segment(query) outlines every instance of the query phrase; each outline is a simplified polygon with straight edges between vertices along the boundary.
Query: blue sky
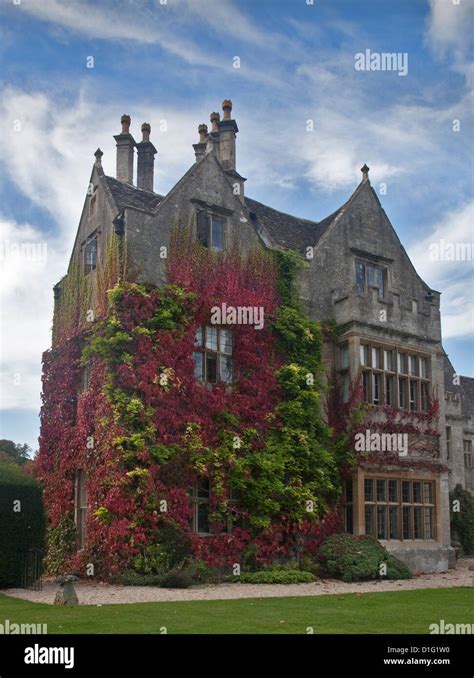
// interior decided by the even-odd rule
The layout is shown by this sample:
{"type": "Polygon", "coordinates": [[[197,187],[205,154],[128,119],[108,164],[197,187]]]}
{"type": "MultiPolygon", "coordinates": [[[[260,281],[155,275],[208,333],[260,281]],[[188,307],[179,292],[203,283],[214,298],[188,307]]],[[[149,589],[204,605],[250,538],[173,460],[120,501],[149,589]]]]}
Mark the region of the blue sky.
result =
{"type": "Polygon", "coordinates": [[[41,354],[50,344],[52,286],[64,274],[82,206],[96,148],[102,147],[105,172],[114,175],[115,156],[113,134],[119,133],[121,113],[130,113],[135,137],[144,119],[152,124],[152,139],[158,150],[154,190],[166,193],[194,161],[192,143],[197,142],[197,125],[208,120],[224,98],[232,98],[238,127],[237,168],[247,179],[246,194],[284,211],[319,221],[345,202],[360,180],[360,166],[369,164],[371,180],[391,221],[424,280],[442,293],[444,345],[457,371],[473,376],[473,272],[472,261],[432,261],[429,246],[443,238],[447,243],[473,243],[472,147],[473,143],[471,37],[473,33],[473,4],[465,0],[318,0],[194,0],[104,0],[100,3],[72,0],[2,0],[1,7],[3,92],[1,106],[2,141],[0,215],[1,240],[5,254],[2,259],[2,330],[0,436],[37,446],[41,354]],[[356,71],[354,55],[367,49],[379,53],[402,53],[409,57],[406,77],[395,71],[356,71]],[[47,246],[47,255],[31,262],[11,255],[11,242],[47,246]],[[93,68],[87,68],[87,57],[93,57],[93,68]]]}

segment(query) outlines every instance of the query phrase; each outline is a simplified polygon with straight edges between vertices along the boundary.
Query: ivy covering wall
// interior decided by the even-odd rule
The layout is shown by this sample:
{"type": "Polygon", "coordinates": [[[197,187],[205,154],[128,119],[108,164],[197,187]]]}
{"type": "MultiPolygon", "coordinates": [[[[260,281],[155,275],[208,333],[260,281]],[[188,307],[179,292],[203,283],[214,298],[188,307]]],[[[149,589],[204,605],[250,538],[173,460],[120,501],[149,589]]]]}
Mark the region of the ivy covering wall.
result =
{"type": "MultiPolygon", "coordinates": [[[[297,254],[255,251],[243,257],[237,250],[229,254],[214,253],[193,242],[185,231],[175,228],[169,250],[168,285],[161,290],[118,279],[118,266],[110,266],[108,299],[93,322],[84,322],[85,307],[75,308],[81,297],[69,291],[73,311],[62,298],[55,328],[57,343],[44,357],[42,425],[37,471],[45,487],[52,569],[71,568],[81,571],[93,563],[95,576],[106,577],[137,566],[153,551],[156,558],[170,561],[170,541],[187,545],[196,558],[218,567],[240,562],[251,552],[258,563],[313,552],[324,537],[342,527],[337,505],[341,491],[341,468],[349,463],[347,445],[336,442],[333,430],[324,423],[322,407],[324,391],[321,381],[322,332],[318,324],[307,319],[298,305],[293,281],[299,266],[297,254]],[[197,327],[210,324],[210,308],[224,302],[229,306],[263,306],[266,320],[261,331],[248,324],[233,326],[234,383],[209,386],[194,380],[193,345],[197,327]],[[88,478],[86,547],[77,553],[71,528],[74,517],[74,479],[77,468],[85,469],[88,478]],[[210,479],[210,536],[203,537],[189,533],[193,506],[190,489],[201,478],[210,479]],[[86,364],[90,375],[88,387],[80,393],[81,375],[86,364]],[[238,502],[231,501],[231,489],[238,502]]],[[[117,249],[110,247],[109,260],[116,261],[117,249]]]]}

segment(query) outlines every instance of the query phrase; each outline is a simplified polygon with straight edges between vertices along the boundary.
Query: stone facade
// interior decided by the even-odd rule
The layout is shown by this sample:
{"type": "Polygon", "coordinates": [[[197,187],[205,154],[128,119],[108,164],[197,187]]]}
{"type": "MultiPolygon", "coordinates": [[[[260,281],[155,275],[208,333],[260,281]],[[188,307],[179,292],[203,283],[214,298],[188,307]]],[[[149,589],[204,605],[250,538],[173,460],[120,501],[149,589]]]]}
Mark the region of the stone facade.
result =
{"type": "Polygon", "coordinates": [[[347,488],[348,529],[363,535],[368,529],[416,571],[444,571],[451,560],[449,513],[449,491],[458,482],[472,491],[473,477],[468,456],[474,431],[472,379],[462,378],[460,385],[449,386],[451,368],[442,346],[440,315],[440,293],[430,289],[416,272],[369,181],[369,167],[362,167],[362,181],[347,202],[330,216],[318,223],[280,212],[244,196],[244,178],[236,171],[236,122],[231,117],[232,103],[225,99],[223,120],[216,112],[211,115],[211,132],[206,125],[199,125],[199,142],[194,145],[196,161],[165,197],[152,191],[155,147],[149,142],[150,125],[142,125],[143,141],[136,145],[129,131],[130,117],[122,116],[122,132],[117,135],[117,178],[105,176],[98,150],[71,259],[82,265],[90,238],[97,238],[97,257],[103,256],[108,236],[114,231],[123,239],[126,263],[123,274],[142,282],[162,286],[166,281],[166,259],[158,254],[167,249],[173,224],[184,224],[197,235],[199,212],[204,209],[224,222],[224,247],[231,249],[236,243],[244,253],[254,247],[297,249],[307,260],[299,278],[301,298],[311,319],[336,323],[340,330],[337,341],[326,344],[324,358],[328,380],[335,380],[346,393],[362,378],[371,413],[383,420],[383,405],[415,411],[426,409],[433,398],[439,397],[439,444],[431,467],[420,467],[418,451],[409,450],[404,467],[361,467],[347,488]],[[138,188],[133,186],[134,145],[139,151],[138,188]],[[445,438],[450,428],[451,440],[445,438]]]}

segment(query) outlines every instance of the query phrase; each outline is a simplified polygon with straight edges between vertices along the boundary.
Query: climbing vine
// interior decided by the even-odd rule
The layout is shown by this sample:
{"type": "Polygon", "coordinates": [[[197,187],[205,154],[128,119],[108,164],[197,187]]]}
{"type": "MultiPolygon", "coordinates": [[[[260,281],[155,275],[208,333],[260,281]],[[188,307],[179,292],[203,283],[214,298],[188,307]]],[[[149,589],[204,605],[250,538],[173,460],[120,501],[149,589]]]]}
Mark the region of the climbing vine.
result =
{"type": "Polygon", "coordinates": [[[38,472],[46,487],[45,497],[52,529],[74,508],[74,478],[77,467],[85,470],[88,478],[87,538],[84,550],[65,557],[65,563],[80,569],[93,562],[98,576],[105,577],[147,561],[143,550],[157,547],[160,557],[169,562],[169,533],[178,531],[189,543],[193,554],[214,567],[240,562],[251,547],[257,563],[312,552],[326,535],[342,528],[336,507],[340,494],[340,467],[348,462],[341,444],[337,453],[332,429],[323,422],[321,370],[322,333],[318,324],[307,319],[299,308],[292,285],[299,266],[296,254],[279,252],[215,253],[193,242],[185,230],[176,228],[171,238],[167,285],[160,289],[118,280],[119,249],[112,242],[107,257],[110,274],[99,273],[99,298],[108,297],[85,332],[79,322],[74,331],[66,313],[57,317],[61,327],[56,347],[44,355],[42,428],[38,472]],[[197,327],[210,324],[211,307],[225,302],[228,306],[263,307],[265,324],[261,330],[245,324],[233,326],[233,387],[220,383],[209,387],[194,379],[193,345],[197,327]],[[189,533],[193,511],[192,489],[199,479],[209,479],[210,534],[204,538],[189,533]],[[91,376],[86,389],[80,390],[81,376],[86,366],[91,376]]]}

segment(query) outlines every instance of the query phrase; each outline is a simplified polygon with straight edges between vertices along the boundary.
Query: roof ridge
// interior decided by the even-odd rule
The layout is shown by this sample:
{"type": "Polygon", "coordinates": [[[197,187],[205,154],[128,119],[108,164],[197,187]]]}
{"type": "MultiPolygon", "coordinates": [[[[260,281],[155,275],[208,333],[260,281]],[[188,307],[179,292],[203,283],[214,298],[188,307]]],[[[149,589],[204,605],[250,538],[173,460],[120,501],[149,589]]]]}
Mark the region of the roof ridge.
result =
{"type": "Polygon", "coordinates": [[[133,189],[133,190],[145,193],[148,195],[155,196],[164,197],[164,194],[160,194],[149,190],[140,188],[134,185],[123,182],[109,175],[104,175],[107,181],[111,180],[117,183],[121,186],[127,188],[133,189]]]}
{"type": "Polygon", "coordinates": [[[249,200],[275,212],[277,212],[282,215],[287,217],[291,217],[291,218],[300,220],[310,224],[314,224],[318,225],[320,222],[302,217],[286,212],[284,212],[262,202],[246,196],[244,200],[249,200]]]}

